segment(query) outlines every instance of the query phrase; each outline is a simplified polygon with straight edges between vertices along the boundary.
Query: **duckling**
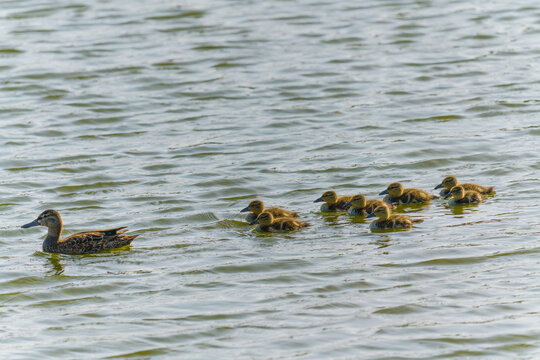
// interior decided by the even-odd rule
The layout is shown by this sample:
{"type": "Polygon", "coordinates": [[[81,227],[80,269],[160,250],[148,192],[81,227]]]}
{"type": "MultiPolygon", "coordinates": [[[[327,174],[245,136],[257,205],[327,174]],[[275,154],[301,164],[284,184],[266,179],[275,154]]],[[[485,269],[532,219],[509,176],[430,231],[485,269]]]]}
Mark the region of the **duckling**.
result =
{"type": "Polygon", "coordinates": [[[477,192],[481,194],[495,194],[494,186],[487,187],[472,183],[468,183],[458,184],[456,177],[452,176],[448,176],[443,179],[441,184],[437,185],[434,189],[438,189],[443,188],[440,192],[440,196],[445,196],[449,193],[452,188],[458,185],[462,186],[466,190],[472,190],[477,192]]]}
{"type": "Polygon", "coordinates": [[[257,219],[258,216],[264,211],[270,212],[273,216],[278,217],[299,217],[298,213],[290,211],[280,208],[276,207],[272,207],[265,209],[263,201],[257,200],[252,200],[246,208],[242,209],[241,212],[246,212],[250,211],[251,213],[246,216],[246,221],[251,222],[257,219]]]}
{"type": "Polygon", "coordinates": [[[320,206],[320,211],[325,212],[334,212],[338,210],[348,210],[348,206],[345,205],[352,200],[352,196],[343,196],[339,197],[335,191],[330,190],[323,193],[321,197],[313,201],[316,202],[325,202],[320,206]]]}
{"type": "Polygon", "coordinates": [[[412,188],[408,188],[404,189],[400,183],[396,182],[389,185],[386,190],[382,191],[379,195],[383,195],[387,194],[382,200],[388,203],[406,204],[425,203],[438,197],[420,189],[412,188]]]}
{"type": "Polygon", "coordinates": [[[386,205],[379,206],[371,213],[366,218],[377,217],[379,218],[370,224],[370,229],[391,229],[408,228],[412,227],[413,223],[421,222],[424,220],[416,219],[412,219],[409,217],[404,215],[392,214],[391,209],[386,205]]]}
{"type": "Polygon", "coordinates": [[[450,205],[459,205],[479,203],[487,197],[487,196],[473,190],[466,190],[461,184],[452,188],[449,193],[445,196],[445,200],[446,199],[452,196],[454,197],[447,203],[450,205]]]}
{"type": "Polygon", "coordinates": [[[22,228],[27,228],[40,225],[48,227],[48,234],[43,243],[43,251],[52,253],[75,254],[86,254],[95,253],[100,251],[123,247],[131,243],[138,235],[120,235],[128,230],[124,227],[106,230],[88,231],[75,234],[60,240],[60,237],[63,227],[62,219],[59,213],[54,210],[45,210],[39,215],[37,219],[22,226],[22,228]]]}
{"type": "Polygon", "coordinates": [[[281,217],[275,218],[269,211],[264,211],[259,215],[257,219],[253,220],[249,225],[259,224],[256,229],[265,232],[282,232],[289,231],[298,230],[304,227],[310,226],[310,224],[290,217],[281,217]]]}
{"type": "MultiPolygon", "coordinates": [[[[366,216],[373,212],[376,207],[384,205],[389,205],[380,200],[366,200],[363,194],[357,194],[352,197],[351,201],[345,204],[346,207],[349,207],[347,211],[349,215],[360,216],[366,216]]],[[[390,205],[392,208],[396,208],[394,205],[390,205]]]]}

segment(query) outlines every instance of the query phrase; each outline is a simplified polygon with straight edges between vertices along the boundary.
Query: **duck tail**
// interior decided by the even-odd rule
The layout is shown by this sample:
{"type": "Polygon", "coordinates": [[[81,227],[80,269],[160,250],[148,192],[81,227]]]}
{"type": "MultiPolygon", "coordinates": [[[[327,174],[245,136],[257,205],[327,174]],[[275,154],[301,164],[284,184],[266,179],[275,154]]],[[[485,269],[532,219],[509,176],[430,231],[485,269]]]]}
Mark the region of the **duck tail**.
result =
{"type": "Polygon", "coordinates": [[[415,223],[421,223],[425,220],[421,219],[412,219],[412,222],[415,223]]]}
{"type": "Polygon", "coordinates": [[[129,230],[124,225],[123,227],[116,228],[104,230],[101,231],[107,236],[111,236],[121,234],[129,230]]]}
{"type": "Polygon", "coordinates": [[[140,235],[124,235],[120,237],[122,241],[125,245],[130,244],[135,238],[139,236],[140,235]]]}

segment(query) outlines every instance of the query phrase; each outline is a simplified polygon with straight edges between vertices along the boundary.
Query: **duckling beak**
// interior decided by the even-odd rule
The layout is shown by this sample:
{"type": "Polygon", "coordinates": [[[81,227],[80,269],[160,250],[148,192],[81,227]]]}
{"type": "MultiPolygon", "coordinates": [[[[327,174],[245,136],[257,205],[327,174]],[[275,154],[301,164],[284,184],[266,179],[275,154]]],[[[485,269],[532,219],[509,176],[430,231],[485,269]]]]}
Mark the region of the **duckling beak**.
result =
{"type": "Polygon", "coordinates": [[[352,201],[350,201],[348,202],[342,206],[346,207],[350,207],[352,205],[352,201]]]}
{"type": "Polygon", "coordinates": [[[388,189],[385,190],[379,193],[379,195],[383,195],[388,194],[388,189]]]}
{"type": "Polygon", "coordinates": [[[254,225],[259,223],[258,219],[256,219],[252,221],[249,225],[254,225]]]}
{"type": "Polygon", "coordinates": [[[441,184],[437,185],[434,189],[438,189],[443,187],[443,186],[442,182],[441,184]]]}
{"type": "Polygon", "coordinates": [[[373,212],[368,215],[365,217],[368,218],[375,217],[375,213],[373,212]]]}
{"type": "Polygon", "coordinates": [[[40,225],[38,219],[37,219],[33,221],[21,226],[21,228],[28,228],[40,225]]]}
{"type": "Polygon", "coordinates": [[[249,211],[249,207],[246,207],[244,208],[239,212],[248,212],[249,211]]]}
{"type": "Polygon", "coordinates": [[[317,198],[319,199],[314,200],[314,203],[318,202],[322,202],[323,201],[322,197],[317,198]]]}
{"type": "Polygon", "coordinates": [[[452,195],[453,194],[449,193],[443,198],[446,199],[452,196],[452,195]]]}

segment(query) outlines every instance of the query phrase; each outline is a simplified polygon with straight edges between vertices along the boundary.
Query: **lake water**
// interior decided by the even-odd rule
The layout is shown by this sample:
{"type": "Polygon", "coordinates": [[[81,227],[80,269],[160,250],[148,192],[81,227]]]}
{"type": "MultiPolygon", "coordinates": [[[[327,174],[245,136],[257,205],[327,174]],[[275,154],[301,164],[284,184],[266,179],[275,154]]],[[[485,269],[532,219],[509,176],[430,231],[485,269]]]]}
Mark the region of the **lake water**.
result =
{"type": "Polygon", "coordinates": [[[5,0],[0,8],[1,232],[0,354],[2,359],[290,359],[428,359],[443,358],[536,359],[540,357],[539,296],[540,217],[537,202],[540,174],[540,7],[536,1],[341,1],[153,0],[76,2],[72,0],[5,0]],[[425,221],[408,231],[371,233],[368,220],[319,213],[313,201],[330,188],[342,194],[362,193],[373,199],[393,180],[429,191],[450,173],[462,181],[496,186],[497,194],[479,206],[450,209],[442,199],[404,212],[425,221]],[[48,207],[61,211],[66,235],[85,230],[125,226],[139,236],[130,248],[86,256],[55,255],[40,251],[46,228],[19,229],[48,207]],[[272,235],[257,233],[240,212],[253,198],[297,211],[313,226],[300,232],[272,235]]]}

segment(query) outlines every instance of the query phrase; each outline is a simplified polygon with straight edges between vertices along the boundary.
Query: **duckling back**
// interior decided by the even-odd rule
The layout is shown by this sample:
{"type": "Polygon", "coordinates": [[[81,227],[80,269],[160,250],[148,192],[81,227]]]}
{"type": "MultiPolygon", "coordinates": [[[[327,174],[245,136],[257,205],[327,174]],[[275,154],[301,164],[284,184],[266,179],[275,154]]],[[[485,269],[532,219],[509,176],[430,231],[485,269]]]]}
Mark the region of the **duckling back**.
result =
{"type": "Polygon", "coordinates": [[[259,230],[269,232],[282,232],[298,230],[302,228],[310,226],[310,223],[301,221],[290,217],[282,217],[278,218],[274,218],[272,223],[269,225],[259,225],[259,230]]]}
{"type": "Polygon", "coordinates": [[[492,186],[488,187],[472,183],[464,183],[458,185],[462,186],[465,190],[469,190],[477,192],[481,194],[486,194],[484,195],[491,194],[495,194],[494,186],[492,186]]]}
{"type": "MultiPolygon", "coordinates": [[[[272,214],[275,218],[282,217],[288,217],[295,218],[299,217],[299,213],[291,211],[281,208],[275,207],[270,207],[263,210],[272,214]]],[[[258,214],[253,213],[249,213],[246,217],[246,221],[251,222],[258,218],[258,214]]]]}
{"type": "Polygon", "coordinates": [[[390,229],[407,228],[411,228],[414,223],[422,222],[422,220],[414,219],[414,220],[407,216],[398,214],[391,214],[388,219],[382,220],[375,220],[370,224],[370,228],[375,229],[390,229]]]}
{"type": "Polygon", "coordinates": [[[353,196],[340,196],[337,201],[335,205],[337,210],[346,210],[351,206],[347,206],[347,204],[351,201],[352,197],[353,196]]]}
{"type": "Polygon", "coordinates": [[[331,212],[347,210],[351,207],[348,204],[352,198],[352,196],[340,196],[335,203],[331,204],[326,203],[326,202],[321,205],[320,210],[322,212],[331,212]]]}
{"type": "MultiPolygon", "coordinates": [[[[483,200],[487,198],[487,196],[473,190],[469,190],[465,191],[464,196],[460,199],[451,198],[448,204],[453,205],[473,204],[482,202],[483,200]]],[[[463,184],[459,185],[463,187],[463,184]]]]}
{"type": "Polygon", "coordinates": [[[412,204],[429,202],[429,201],[438,197],[427,192],[423,190],[414,188],[409,188],[404,189],[403,193],[396,201],[392,201],[400,204],[412,204]]]}
{"type": "Polygon", "coordinates": [[[295,218],[299,217],[299,213],[291,211],[282,208],[276,207],[271,207],[266,209],[265,210],[265,211],[270,212],[275,218],[284,217],[295,218]]]}
{"type": "Polygon", "coordinates": [[[347,211],[350,215],[359,216],[366,216],[373,212],[378,206],[390,206],[391,209],[395,208],[395,206],[391,204],[390,205],[383,201],[375,199],[371,199],[373,200],[367,200],[366,202],[366,206],[363,208],[359,208],[352,206],[349,207],[347,211]]]}
{"type": "Polygon", "coordinates": [[[396,207],[393,205],[389,205],[383,201],[375,199],[371,199],[373,200],[367,200],[365,208],[368,214],[372,213],[378,206],[389,206],[390,209],[394,209],[396,207]]]}

